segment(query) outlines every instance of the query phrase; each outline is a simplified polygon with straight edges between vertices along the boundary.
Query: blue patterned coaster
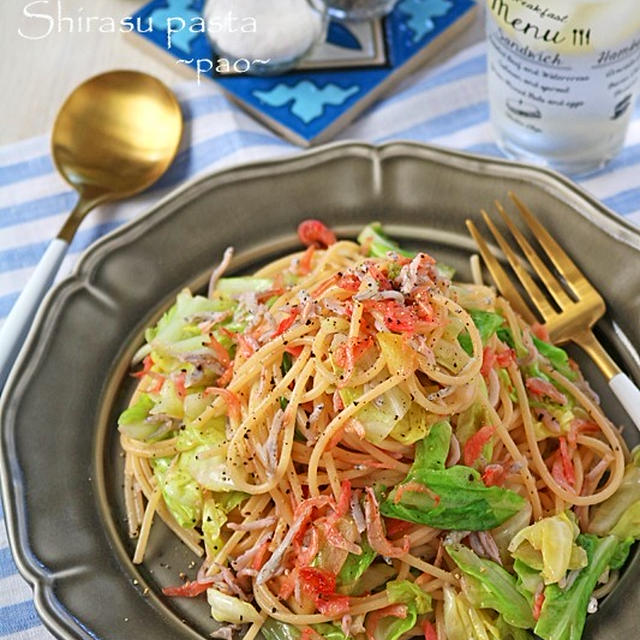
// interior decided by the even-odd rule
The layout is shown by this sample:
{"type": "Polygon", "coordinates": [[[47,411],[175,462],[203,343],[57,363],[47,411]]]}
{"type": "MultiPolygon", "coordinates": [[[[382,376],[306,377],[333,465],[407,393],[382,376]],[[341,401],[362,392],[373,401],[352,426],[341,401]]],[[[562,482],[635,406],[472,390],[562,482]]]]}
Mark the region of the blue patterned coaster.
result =
{"type": "Polygon", "coordinates": [[[418,68],[428,57],[471,22],[476,8],[474,0],[399,0],[392,14],[381,20],[364,23],[348,23],[330,22],[326,42],[297,69],[282,75],[265,77],[253,76],[226,69],[212,51],[207,35],[198,26],[205,0],[152,0],[133,16],[136,33],[174,57],[176,64],[188,65],[199,71],[212,67],[207,76],[218,83],[231,98],[278,132],[296,143],[304,146],[328,140],[405,75],[418,68]],[[168,27],[172,30],[170,47],[168,47],[168,27]]]}

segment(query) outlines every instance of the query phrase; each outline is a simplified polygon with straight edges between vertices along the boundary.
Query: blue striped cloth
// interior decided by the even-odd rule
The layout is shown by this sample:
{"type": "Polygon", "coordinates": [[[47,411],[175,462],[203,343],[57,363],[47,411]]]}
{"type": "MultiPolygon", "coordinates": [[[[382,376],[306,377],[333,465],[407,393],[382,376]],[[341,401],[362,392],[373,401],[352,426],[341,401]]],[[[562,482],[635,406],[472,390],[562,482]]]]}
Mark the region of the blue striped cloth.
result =
{"type": "MultiPolygon", "coordinates": [[[[488,120],[485,47],[482,42],[463,51],[439,67],[426,70],[407,79],[395,93],[375,106],[343,132],[338,138],[381,142],[397,139],[411,139],[492,155],[499,155],[488,120]]],[[[176,89],[186,120],[186,132],[178,157],[167,175],[149,192],[130,201],[103,207],[91,214],[79,230],[61,272],[67,273],[81,252],[99,237],[138,215],[172,189],[190,178],[232,164],[295,153],[297,148],[279,138],[225,99],[211,82],[201,86],[191,83],[176,89]]],[[[40,137],[0,149],[0,319],[5,317],[44,251],[76,200],[76,195],[56,173],[49,153],[47,137],[40,137]]],[[[625,148],[621,154],[603,170],[583,181],[582,185],[615,211],[640,225],[640,109],[636,108],[625,148]]],[[[30,589],[17,574],[8,549],[4,526],[0,524],[0,637],[18,640],[45,639],[51,636],[39,622],[32,605],[30,589]]]]}

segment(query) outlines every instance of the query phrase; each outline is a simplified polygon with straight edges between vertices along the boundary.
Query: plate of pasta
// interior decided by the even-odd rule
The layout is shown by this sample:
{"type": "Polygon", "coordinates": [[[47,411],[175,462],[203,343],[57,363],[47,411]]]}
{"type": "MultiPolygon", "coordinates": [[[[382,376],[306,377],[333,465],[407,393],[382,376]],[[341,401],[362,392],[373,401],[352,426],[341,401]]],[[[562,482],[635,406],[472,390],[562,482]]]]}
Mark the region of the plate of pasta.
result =
{"type": "Polygon", "coordinates": [[[550,227],[567,231],[567,250],[590,243],[612,256],[610,264],[596,265],[583,257],[581,267],[606,296],[613,315],[602,322],[602,337],[633,376],[637,374],[638,331],[640,236],[571,184],[543,170],[399,142],[379,148],[356,144],[330,146],[292,159],[238,168],[200,180],[88,252],[74,275],[49,297],[3,400],[3,488],[13,550],[22,573],[35,585],[35,603],[46,624],[61,637],[135,638],[143,634],[276,640],[526,640],[609,640],[634,634],[640,528],[640,453],[638,437],[591,364],[577,352],[551,344],[543,326],[526,324],[484,278],[462,222],[485,202],[515,185],[550,227]]]}

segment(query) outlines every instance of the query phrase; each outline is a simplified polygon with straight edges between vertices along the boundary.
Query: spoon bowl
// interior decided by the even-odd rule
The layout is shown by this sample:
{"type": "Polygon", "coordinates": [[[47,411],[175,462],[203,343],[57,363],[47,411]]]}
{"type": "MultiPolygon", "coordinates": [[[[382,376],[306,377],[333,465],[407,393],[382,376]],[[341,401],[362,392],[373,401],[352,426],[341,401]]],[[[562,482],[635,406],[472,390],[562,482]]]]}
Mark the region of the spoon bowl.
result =
{"type": "Polygon", "coordinates": [[[93,77],[78,87],[64,103],[54,124],[52,136],[52,154],[55,165],[64,178],[79,194],[79,199],[56,238],[50,243],[30,279],[12,309],[0,331],[0,389],[4,383],[27,333],[41,300],[48,290],[78,227],[86,215],[97,205],[131,196],[148,188],[162,176],[175,158],[182,134],[183,122],[180,106],[173,93],[158,80],[146,74],[133,71],[112,71],[93,77]]]}
{"type": "Polygon", "coordinates": [[[161,82],[146,74],[133,71],[113,71],[96,76],[81,84],[65,101],[54,124],[52,136],[52,152],[55,165],[67,182],[79,192],[81,209],[91,208],[100,203],[128,197],[146,189],[165,173],[175,156],[182,133],[182,117],[179,105],[173,93],[161,82]]]}

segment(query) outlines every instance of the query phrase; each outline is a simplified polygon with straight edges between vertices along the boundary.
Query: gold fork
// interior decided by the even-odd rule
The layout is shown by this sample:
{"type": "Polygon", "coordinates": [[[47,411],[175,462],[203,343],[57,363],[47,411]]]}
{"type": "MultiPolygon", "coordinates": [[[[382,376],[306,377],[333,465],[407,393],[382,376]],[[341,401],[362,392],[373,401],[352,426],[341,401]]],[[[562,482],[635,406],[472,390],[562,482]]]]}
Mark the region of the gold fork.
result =
{"type": "MultiPolygon", "coordinates": [[[[547,292],[543,292],[486,212],[481,210],[483,218],[526,292],[535,305],[554,344],[561,344],[571,341],[579,345],[594,361],[607,379],[609,385],[636,425],[640,430],[640,391],[627,375],[623,373],[593,334],[592,327],[604,315],[606,308],[604,300],[565,252],[528,208],[512,193],[508,193],[520,214],[557,271],[561,275],[573,296],[569,294],[559,279],[555,276],[511,219],[499,201],[495,202],[497,210],[534,271],[546,288],[547,292]],[[554,301],[559,310],[555,310],[550,298],[554,301]]],[[[499,291],[528,323],[533,324],[537,319],[499,262],[492,253],[473,221],[467,219],[466,224],[499,291]]]]}

